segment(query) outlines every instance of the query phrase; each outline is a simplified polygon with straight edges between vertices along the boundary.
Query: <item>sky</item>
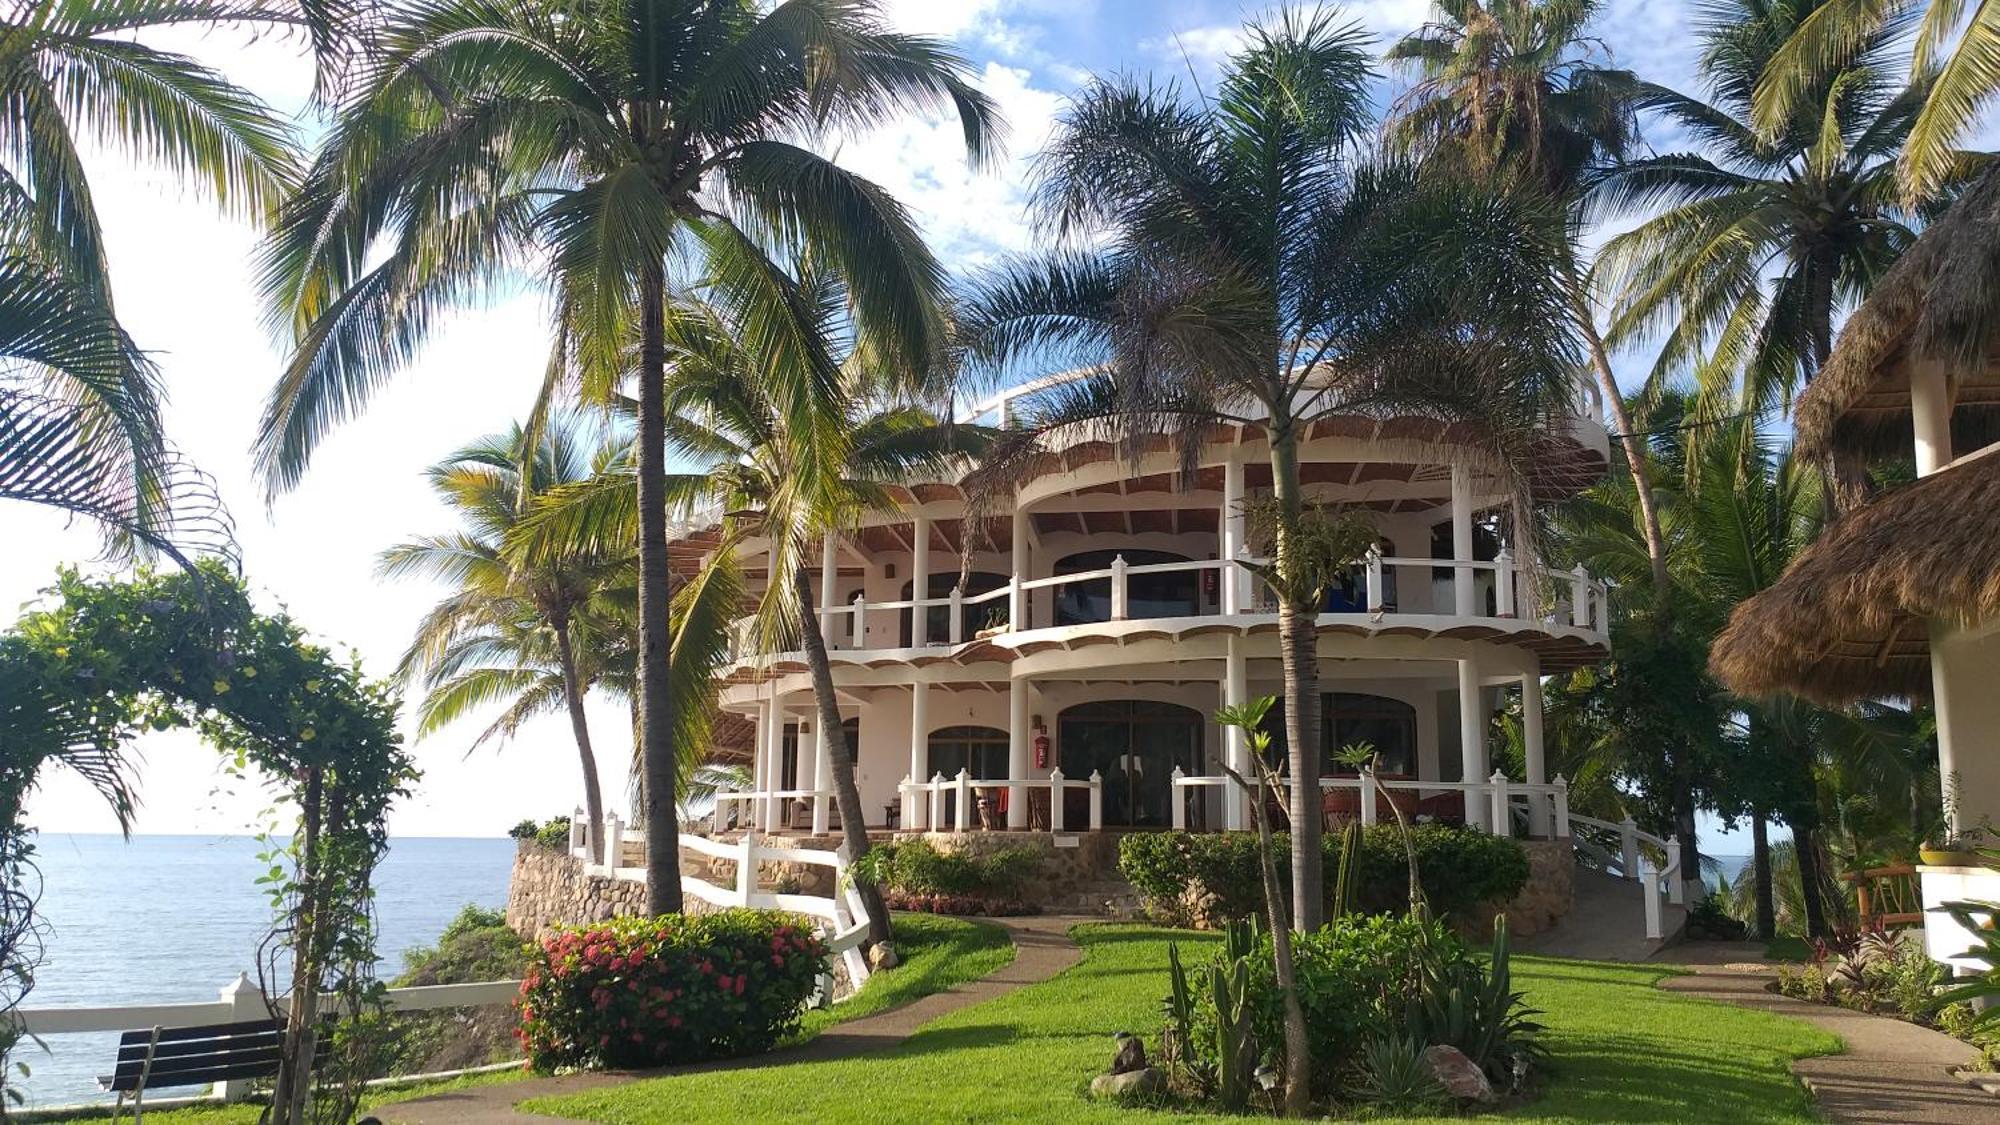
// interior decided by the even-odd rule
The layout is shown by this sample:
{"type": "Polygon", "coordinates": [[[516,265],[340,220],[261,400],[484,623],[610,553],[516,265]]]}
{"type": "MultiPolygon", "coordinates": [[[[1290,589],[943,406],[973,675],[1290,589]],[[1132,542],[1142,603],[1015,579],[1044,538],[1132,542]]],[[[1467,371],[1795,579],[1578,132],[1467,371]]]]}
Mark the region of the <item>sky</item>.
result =
{"type": "MultiPolygon", "coordinates": [[[[321,447],[301,485],[269,505],[252,474],[249,443],[283,355],[261,326],[251,264],[257,233],[181,192],[171,178],[111,154],[92,153],[87,166],[106,230],[119,314],[161,367],[168,396],[168,433],[193,461],[215,477],[235,520],[248,578],[265,608],[283,607],[323,640],[354,650],[373,675],[390,674],[417,619],[441,592],[420,582],[384,582],[373,576],[378,551],[411,535],[445,531],[452,520],[423,484],[422,469],[477,437],[503,429],[529,407],[547,353],[546,311],[533,291],[456,316],[406,371],[321,447]]],[[[1188,0],[1138,3],[1105,0],[889,0],[883,7],[895,27],[949,38],[966,55],[1009,123],[1008,155],[993,168],[975,173],[965,167],[955,119],[913,119],[841,143],[840,162],[884,184],[916,214],[948,267],[964,272],[1031,245],[1024,205],[1028,166],[1070,94],[1093,74],[1152,73],[1164,80],[1209,83],[1259,7],[1188,0]]],[[[575,751],[564,720],[543,720],[502,748],[469,749],[482,724],[476,718],[412,744],[424,779],[392,815],[393,834],[438,836],[495,835],[519,820],[566,813],[574,803],[575,751]]],[[[135,747],[141,833],[240,832],[263,824],[265,795],[226,780],[218,753],[179,733],[149,736],[135,747]]],[[[95,531],[32,506],[0,502],[0,609],[30,604],[64,562],[90,564],[98,549],[95,531]]],[[[1654,80],[1692,91],[1695,44],[1685,0],[1609,0],[1598,29],[1611,59],[1654,80]]],[[[303,112],[312,74],[299,44],[193,32],[149,41],[196,55],[287,112],[303,112]]],[[[30,819],[47,832],[109,831],[114,822],[100,800],[75,779],[55,773],[31,801],[30,819]]],[[[1366,0],[1343,8],[1385,44],[1424,22],[1425,0],[1366,0]]],[[[596,702],[590,710],[608,795],[625,791],[624,709],[596,702]]]]}

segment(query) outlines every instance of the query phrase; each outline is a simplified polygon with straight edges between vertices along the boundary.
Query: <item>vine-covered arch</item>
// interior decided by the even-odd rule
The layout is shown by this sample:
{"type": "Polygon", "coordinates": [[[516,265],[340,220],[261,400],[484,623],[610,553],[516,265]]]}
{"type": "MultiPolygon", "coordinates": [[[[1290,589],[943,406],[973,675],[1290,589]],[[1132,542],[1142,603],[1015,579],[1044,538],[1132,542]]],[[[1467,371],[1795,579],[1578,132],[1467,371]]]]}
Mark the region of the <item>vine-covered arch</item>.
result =
{"type": "Polygon", "coordinates": [[[108,798],[124,823],[134,803],[122,766],[122,748],[143,732],[189,727],[227,755],[239,776],[254,769],[297,810],[288,833],[273,832],[271,872],[264,878],[278,916],[259,962],[266,981],[275,984],[285,952],[287,1044],[270,1117],[283,1123],[348,1120],[362,1073],[337,1051],[322,1050],[317,1097],[309,1065],[327,1015],[363,1012],[375,988],[371,875],[386,847],[386,813],[417,775],[397,730],[397,694],[308,637],[288,616],[257,612],[243,583],[221,563],[205,561],[188,570],[141,574],[129,580],[92,580],[71,569],[61,573],[49,604],[31,611],[0,638],[0,816],[10,881],[19,879],[28,860],[23,802],[43,766],[55,760],[78,768],[108,798]],[[320,1011],[321,994],[337,997],[335,1013],[320,1011]]]}

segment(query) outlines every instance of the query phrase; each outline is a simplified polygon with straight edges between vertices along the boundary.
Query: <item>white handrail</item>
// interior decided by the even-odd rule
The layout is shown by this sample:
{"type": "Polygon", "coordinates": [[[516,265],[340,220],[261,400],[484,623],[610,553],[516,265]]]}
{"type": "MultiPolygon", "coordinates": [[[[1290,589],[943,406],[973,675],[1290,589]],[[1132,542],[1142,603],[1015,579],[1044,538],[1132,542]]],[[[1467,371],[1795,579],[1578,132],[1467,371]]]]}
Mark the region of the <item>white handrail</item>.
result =
{"type": "Polygon", "coordinates": [[[959,794],[954,810],[952,831],[970,831],[970,804],[974,793],[983,790],[1047,790],[1051,796],[1050,831],[1058,834],[1066,830],[1062,796],[1069,790],[1083,790],[1089,794],[1088,830],[1095,832],[1103,829],[1102,809],[1103,779],[1101,772],[1094,770],[1089,779],[1069,779],[1057,767],[1046,777],[1012,778],[972,778],[964,768],[954,778],[935,773],[930,781],[919,782],[906,775],[897,787],[906,808],[915,808],[919,797],[929,798],[927,832],[945,833],[943,801],[946,794],[959,794]]]}

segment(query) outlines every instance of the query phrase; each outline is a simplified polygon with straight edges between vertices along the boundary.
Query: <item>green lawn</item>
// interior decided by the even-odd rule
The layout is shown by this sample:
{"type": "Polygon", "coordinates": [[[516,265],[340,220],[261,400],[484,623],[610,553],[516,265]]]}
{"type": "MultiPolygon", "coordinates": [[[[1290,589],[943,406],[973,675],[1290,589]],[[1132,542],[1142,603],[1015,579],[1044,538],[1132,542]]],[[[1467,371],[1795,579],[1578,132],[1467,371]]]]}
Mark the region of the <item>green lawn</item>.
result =
{"type": "MultiPolygon", "coordinates": [[[[658,1078],[590,1094],[528,1102],[525,1108],[569,1117],[634,1124],[693,1121],[693,1107],[714,1106],[715,1119],[736,1122],[1112,1121],[1139,1118],[1193,1120],[1197,1115],[1122,1110],[1082,1099],[1089,1078],[1109,1061],[1115,1031],[1156,1032],[1168,939],[1201,945],[1214,937],[1141,927],[1091,926],[1078,930],[1086,961],[1056,979],[937,1020],[897,1049],[863,1058],[658,1078]]],[[[1791,1059],[1838,1049],[1838,1040],[1797,1021],[1668,994],[1653,986],[1669,969],[1521,958],[1515,979],[1544,1014],[1553,1056],[1549,1084],[1540,1100],[1513,1112],[1515,1120],[1550,1122],[1727,1121],[1744,1125],[1818,1120],[1786,1067],[1791,1059]]]]}
{"type": "MultiPolygon", "coordinates": [[[[894,921],[896,943],[904,961],[894,969],[875,974],[858,994],[838,1005],[806,1013],[793,1043],[803,1042],[838,1023],[896,1007],[994,971],[1012,961],[1015,951],[1004,930],[994,925],[922,914],[896,914],[894,921]]],[[[258,1106],[242,1104],[148,1113],[146,1119],[166,1125],[255,1125],[260,1115],[258,1106]]],[[[507,1071],[384,1090],[365,1099],[364,1108],[447,1091],[469,1085],[513,1081],[527,1076],[521,1071],[507,1071]]],[[[109,1110],[62,1116],[61,1121],[101,1120],[109,1118],[109,1110]]]]}

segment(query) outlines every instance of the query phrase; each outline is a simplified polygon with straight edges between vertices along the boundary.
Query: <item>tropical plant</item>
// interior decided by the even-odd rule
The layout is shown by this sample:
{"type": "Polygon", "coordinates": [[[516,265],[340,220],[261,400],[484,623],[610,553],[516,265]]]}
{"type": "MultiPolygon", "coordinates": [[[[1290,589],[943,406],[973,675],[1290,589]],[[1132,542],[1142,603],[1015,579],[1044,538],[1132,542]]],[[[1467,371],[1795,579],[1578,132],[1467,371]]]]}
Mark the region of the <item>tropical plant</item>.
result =
{"type": "Polygon", "coordinates": [[[460,529],[391,546],[380,555],[377,573],[386,578],[423,578],[444,584],[448,592],[422,619],[398,666],[398,676],[423,689],[415,730],[422,738],[477,711],[502,706],[471,746],[511,739],[525,722],[545,714],[566,713],[580,763],[590,834],[593,862],[600,862],[605,812],[596,757],[584,707],[585,697],[627,648],[634,560],[630,543],[576,542],[523,563],[502,557],[508,535],[548,492],[629,460],[623,440],[599,443],[597,431],[578,415],[555,416],[532,448],[522,427],[478,440],[431,467],[427,474],[435,496],[458,517],[460,529]]]}
{"type": "MultiPolygon", "coordinates": [[[[679,909],[666,474],[669,294],[687,283],[669,264],[694,262],[713,299],[737,311],[756,355],[796,359],[812,313],[766,251],[773,245],[809,245],[850,278],[851,316],[877,334],[887,370],[922,367],[941,347],[940,271],[906,214],[881,188],[812,150],[810,143],[914,110],[955,109],[970,156],[980,158],[993,146],[991,105],[965,82],[966,63],[935,40],[886,31],[871,0],[787,0],[769,8],[744,0],[622,0],[578,6],[511,0],[447,0],[388,10],[372,33],[376,51],[348,91],[312,167],[263,253],[263,278],[272,320],[296,345],[269,399],[257,444],[259,469],[273,493],[295,484],[322,436],[365,406],[373,390],[414,356],[446,310],[534,270],[556,310],[544,406],[560,386],[603,398],[628,377],[637,383],[638,719],[652,910],[679,909]]],[[[787,410],[813,404],[825,378],[809,379],[779,404],[787,410]]]]}
{"type": "Polygon", "coordinates": [[[1403,413],[1449,422],[1457,443],[1437,456],[1492,475],[1523,514],[1531,502],[1522,465],[1574,394],[1559,286],[1561,215],[1528,195],[1356,160],[1357,143],[1370,131],[1370,62],[1364,33],[1326,13],[1288,12],[1251,27],[1211,99],[1128,78],[1097,79],[1076,96],[1036,163],[1035,211],[1059,248],[1002,265],[971,286],[962,315],[969,371],[982,375],[1018,365],[1095,367],[1095,373],[1035,395],[967,485],[975,496],[1002,496],[1067,434],[1097,432],[1135,458],[1150,439],[1163,439],[1191,474],[1216,426],[1243,426],[1268,437],[1274,560],[1262,575],[1278,596],[1288,738],[1294,927],[1311,931],[1321,921],[1315,620],[1329,581],[1299,540],[1313,538],[1316,515],[1300,483],[1300,443],[1315,421],[1343,413],[1403,413]]]}
{"type": "Polygon", "coordinates": [[[1777,134],[1791,121],[1823,76],[1836,70],[1886,32],[1902,39],[1919,9],[1910,71],[1923,77],[1924,88],[1899,161],[1898,183],[1906,201],[1927,199],[1947,184],[1961,168],[1961,146],[2000,83],[2000,5],[1982,0],[1826,0],[1799,19],[1767,65],[1754,90],[1753,119],[1761,134],[1777,134]]]}
{"type": "MultiPolygon", "coordinates": [[[[806,651],[846,844],[857,858],[870,850],[851,748],[844,735],[811,574],[826,538],[838,534],[863,512],[895,509],[895,485],[947,476],[984,447],[984,430],[942,422],[919,405],[883,405],[882,389],[908,380],[886,380],[878,340],[845,320],[850,290],[845,278],[801,260],[785,281],[804,310],[789,348],[775,356],[754,350],[759,324],[734,309],[691,298],[674,301],[669,319],[670,373],[664,397],[668,441],[696,470],[662,477],[662,491],[680,509],[726,513],[726,544],[754,534],[768,561],[769,581],[758,595],[757,636],[764,651],[806,651]]],[[[544,543],[590,541],[627,534],[638,494],[629,466],[553,493],[549,505],[519,539],[528,558],[542,553],[544,543]]],[[[868,883],[861,879],[862,898],[870,904],[871,941],[888,940],[888,920],[868,883]]],[[[703,569],[703,576],[736,572],[735,555],[724,549],[703,569]]],[[[711,636],[725,636],[727,616],[709,621],[711,636]]]]}
{"type": "MultiPolygon", "coordinates": [[[[1581,205],[1590,179],[1628,155],[1638,135],[1632,104],[1633,75],[1609,65],[1608,50],[1589,31],[1600,7],[1596,0],[1447,0],[1436,7],[1432,20],[1391,47],[1385,58],[1415,71],[1418,80],[1397,102],[1389,131],[1391,143],[1455,174],[1517,179],[1539,187],[1564,203],[1572,218],[1562,275],[1566,310],[1587,345],[1600,394],[1610,411],[1631,477],[1645,481],[1643,454],[1631,436],[1636,432],[1597,324],[1594,292],[1588,284],[1579,241],[1586,224],[1581,205]]],[[[1637,492],[1639,523],[1648,548],[1655,610],[1666,613],[1671,605],[1665,543],[1652,488],[1637,492]]]]}
{"type": "Polygon", "coordinates": [[[1891,58],[1900,29],[1890,24],[1857,41],[1836,66],[1813,76],[1781,126],[1760,132],[1752,123],[1752,96],[1788,35],[1821,5],[1812,0],[1727,0],[1709,8],[1701,29],[1707,100],[1649,83],[1636,83],[1636,104],[1690,137],[1701,148],[1624,160],[1604,174],[1594,193],[1598,214],[1643,213],[1647,221],[1605,244],[1596,270],[1616,296],[1610,341],[1614,346],[1659,338],[1650,386],[1689,374],[1701,391],[1700,410],[1706,417],[1779,408],[1823,366],[1832,348],[1836,322],[1915,239],[1929,207],[1946,197],[1978,167],[1971,154],[1953,153],[1954,167],[1927,194],[1903,203],[1895,190],[1896,160],[1923,102],[1923,84],[1899,85],[1891,58]]]}

